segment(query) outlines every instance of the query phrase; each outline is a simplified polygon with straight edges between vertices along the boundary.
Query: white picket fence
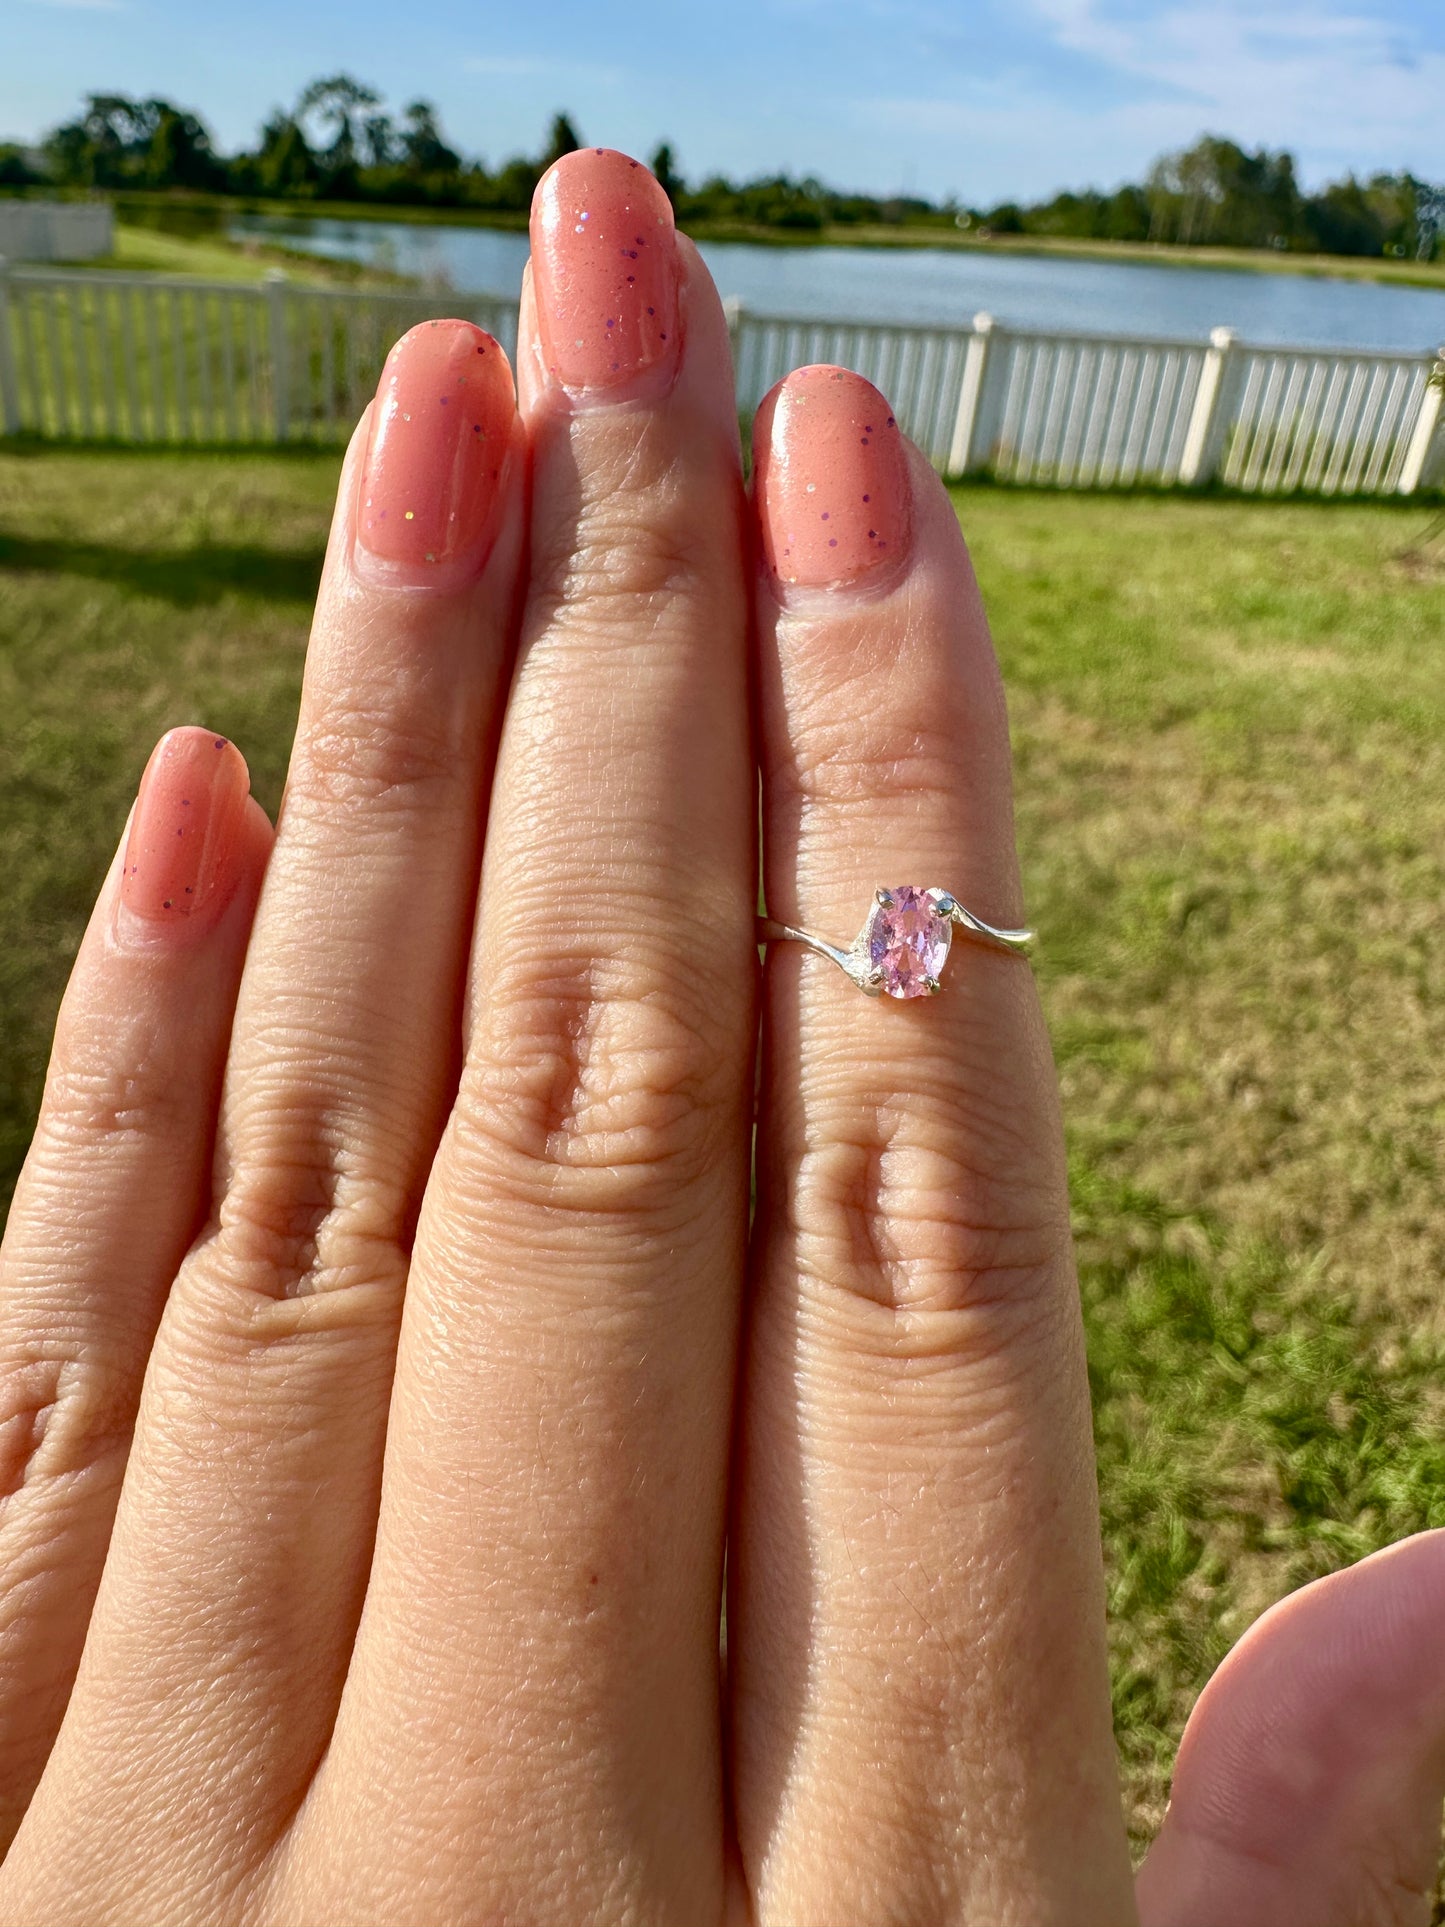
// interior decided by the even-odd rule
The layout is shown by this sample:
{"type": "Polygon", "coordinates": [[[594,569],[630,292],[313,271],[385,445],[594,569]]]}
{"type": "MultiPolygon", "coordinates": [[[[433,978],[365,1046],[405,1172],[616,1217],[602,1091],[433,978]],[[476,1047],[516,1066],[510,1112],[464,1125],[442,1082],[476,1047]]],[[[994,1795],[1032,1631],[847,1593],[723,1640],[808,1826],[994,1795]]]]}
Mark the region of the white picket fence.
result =
{"type": "Polygon", "coordinates": [[[112,254],[114,244],[114,209],[109,202],[53,202],[0,198],[0,256],[17,261],[52,262],[95,260],[112,254]]]}
{"type": "MultiPolygon", "coordinates": [[[[822,361],[853,366],[887,394],[902,425],[943,472],[1076,488],[1201,484],[1216,478],[1234,488],[1261,493],[1410,494],[1445,481],[1445,395],[1431,376],[1445,357],[1251,346],[1220,328],[1205,342],[1039,333],[1008,328],[983,315],[959,328],[832,322],[754,314],[728,302],[741,410],[748,411],[794,365],[822,361]]],[[[496,295],[302,288],[275,274],[262,285],[207,284],[155,276],[9,270],[0,262],[0,430],[7,434],[165,443],[335,442],[347,434],[372,391],[389,342],[415,322],[444,313],[468,316],[515,351],[516,301],[496,295]]]]}

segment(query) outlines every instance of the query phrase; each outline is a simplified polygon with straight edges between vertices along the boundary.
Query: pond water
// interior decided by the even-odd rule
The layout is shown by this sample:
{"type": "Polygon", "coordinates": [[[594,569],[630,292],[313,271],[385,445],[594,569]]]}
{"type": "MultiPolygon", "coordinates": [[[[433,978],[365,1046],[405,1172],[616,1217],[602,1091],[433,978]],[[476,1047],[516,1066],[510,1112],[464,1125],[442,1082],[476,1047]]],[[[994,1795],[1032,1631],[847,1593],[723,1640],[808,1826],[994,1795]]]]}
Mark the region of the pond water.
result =
{"type": "MultiPolygon", "coordinates": [[[[1445,344],[1445,291],[1393,286],[1350,279],[944,250],[707,244],[702,251],[721,291],[762,312],[826,318],[962,324],[984,309],[1002,323],[1038,329],[1200,338],[1216,325],[1230,325],[1245,341],[1420,352],[1445,344]]],[[[462,290],[516,294],[529,247],[525,234],[491,229],[267,215],[237,215],[228,230],[330,257],[361,260],[462,290]]]]}

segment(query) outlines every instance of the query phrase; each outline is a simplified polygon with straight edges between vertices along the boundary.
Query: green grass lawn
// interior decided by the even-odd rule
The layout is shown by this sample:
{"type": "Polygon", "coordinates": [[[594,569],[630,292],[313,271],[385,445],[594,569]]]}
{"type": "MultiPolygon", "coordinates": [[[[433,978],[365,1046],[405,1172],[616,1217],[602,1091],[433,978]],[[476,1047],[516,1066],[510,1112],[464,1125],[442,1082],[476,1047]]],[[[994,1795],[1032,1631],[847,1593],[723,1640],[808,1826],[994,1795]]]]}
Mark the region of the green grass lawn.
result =
{"type": "Polygon", "coordinates": [[[259,282],[269,269],[279,268],[298,286],[333,285],[389,288],[406,284],[407,278],[348,260],[334,260],[278,245],[266,245],[250,240],[232,240],[220,233],[197,236],[173,234],[154,227],[117,222],[113,255],[87,267],[107,267],[132,273],[144,271],[216,281],[259,282]]]}
{"type": "MultiPolygon", "coordinates": [[[[1048,494],[978,487],[956,497],[989,601],[1011,692],[1028,908],[1045,935],[1038,965],[1064,1079],[1114,1613],[1116,1714],[1136,1837],[1145,1838],[1161,1812],[1171,1754],[1191,1698],[1227,1647],[1266,1604],[1297,1583],[1445,1517],[1445,1185],[1445,951],[1445,535],[1428,536],[1429,510],[1048,494]]],[[[74,947],[152,741],[168,725],[196,719],[239,740],[268,809],[278,802],[337,456],[0,453],[0,1195],[7,1195],[33,1118],[53,1016],[74,947]]]]}

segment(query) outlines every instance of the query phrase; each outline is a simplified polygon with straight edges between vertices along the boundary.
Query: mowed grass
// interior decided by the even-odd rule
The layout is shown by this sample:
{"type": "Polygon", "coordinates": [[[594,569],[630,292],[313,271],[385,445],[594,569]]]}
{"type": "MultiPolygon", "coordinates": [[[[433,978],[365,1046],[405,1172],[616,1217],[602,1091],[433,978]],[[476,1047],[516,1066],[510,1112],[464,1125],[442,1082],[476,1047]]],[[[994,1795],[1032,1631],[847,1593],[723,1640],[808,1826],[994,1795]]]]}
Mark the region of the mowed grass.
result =
{"type": "Polygon", "coordinates": [[[333,260],[280,245],[266,245],[255,239],[233,240],[218,232],[212,235],[181,235],[121,221],[116,223],[114,253],[100,261],[86,264],[86,272],[103,266],[131,273],[145,272],[192,277],[210,281],[260,282],[269,269],[280,267],[295,286],[319,286],[331,284],[366,287],[392,287],[406,278],[347,260],[333,260]]]}
{"type": "MultiPolygon", "coordinates": [[[[1158,1823],[1174,1746],[1195,1691],[1253,1616],[1294,1585],[1445,1517],[1445,1186],[1445,945],[1445,541],[1427,537],[1428,510],[1026,493],[982,488],[958,492],[1012,694],[1020,837],[1032,916],[1045,934],[1038,966],[1063,1078],[1099,1447],[1112,1609],[1117,1723],[1136,1841],[1158,1823]]],[[[60,452],[0,455],[0,1183],[8,1194],[33,1119],[54,1013],[75,946],[150,746],[165,726],[196,719],[239,740],[268,809],[278,802],[337,461],[335,454],[198,456],[60,452]]]]}

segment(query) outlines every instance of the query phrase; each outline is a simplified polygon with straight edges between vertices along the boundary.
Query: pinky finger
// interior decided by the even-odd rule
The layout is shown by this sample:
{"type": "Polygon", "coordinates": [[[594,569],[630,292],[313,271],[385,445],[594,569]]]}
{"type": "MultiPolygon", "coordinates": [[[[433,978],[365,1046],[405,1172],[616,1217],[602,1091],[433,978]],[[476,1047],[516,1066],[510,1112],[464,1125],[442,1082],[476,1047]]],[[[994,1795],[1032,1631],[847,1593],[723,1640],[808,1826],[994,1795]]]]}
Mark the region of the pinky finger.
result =
{"type": "Polygon", "coordinates": [[[240,974],[272,833],[236,747],[208,730],[186,727],[163,736],[147,766],[125,839],[104,883],[62,1003],[37,1129],[19,1182],[0,1254],[0,1854],[8,1847],[46,1761],[68,1699],[106,1552],[148,1354],[168,1289],[206,1211],[214,1124],[240,974]]]}

